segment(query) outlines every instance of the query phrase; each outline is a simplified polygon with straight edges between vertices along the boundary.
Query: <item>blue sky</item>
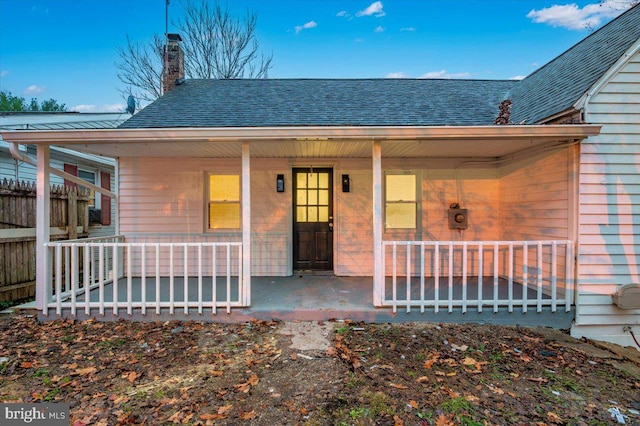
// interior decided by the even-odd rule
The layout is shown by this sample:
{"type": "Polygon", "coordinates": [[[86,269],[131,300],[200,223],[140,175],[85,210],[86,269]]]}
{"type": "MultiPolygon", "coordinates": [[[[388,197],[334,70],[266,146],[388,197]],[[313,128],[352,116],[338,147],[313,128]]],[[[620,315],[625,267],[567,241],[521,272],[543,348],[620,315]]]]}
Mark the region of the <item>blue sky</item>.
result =
{"type": "MultiPolygon", "coordinates": [[[[269,78],[453,78],[498,79],[522,78],[558,55],[626,9],[629,0],[598,0],[567,2],[552,0],[383,0],[222,0],[236,17],[243,17],[247,10],[258,14],[257,35],[262,50],[273,55],[273,67],[269,73],[269,78]]],[[[29,100],[35,97],[40,101],[53,98],[70,109],[86,112],[124,111],[126,103],[118,89],[124,87],[118,80],[114,62],[118,60],[117,47],[125,47],[127,34],[133,41],[142,42],[165,31],[165,0],[0,0],[0,89],[29,100]]],[[[180,0],[171,0],[169,7],[169,32],[177,31],[170,21],[178,19],[180,0]]]]}

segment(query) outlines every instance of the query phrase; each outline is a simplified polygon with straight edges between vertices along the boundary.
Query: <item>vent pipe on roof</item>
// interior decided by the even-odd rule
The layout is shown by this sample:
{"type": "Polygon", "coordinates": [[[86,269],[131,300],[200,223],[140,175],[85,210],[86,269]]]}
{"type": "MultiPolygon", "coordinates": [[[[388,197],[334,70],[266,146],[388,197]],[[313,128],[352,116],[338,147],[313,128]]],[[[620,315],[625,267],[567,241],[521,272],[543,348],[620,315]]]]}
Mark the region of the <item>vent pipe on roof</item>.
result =
{"type": "Polygon", "coordinates": [[[174,88],[177,80],[183,80],[185,76],[184,67],[184,53],[180,45],[182,40],[179,34],[167,34],[167,42],[164,48],[164,61],[165,59],[163,78],[163,94],[166,93],[174,88]]]}

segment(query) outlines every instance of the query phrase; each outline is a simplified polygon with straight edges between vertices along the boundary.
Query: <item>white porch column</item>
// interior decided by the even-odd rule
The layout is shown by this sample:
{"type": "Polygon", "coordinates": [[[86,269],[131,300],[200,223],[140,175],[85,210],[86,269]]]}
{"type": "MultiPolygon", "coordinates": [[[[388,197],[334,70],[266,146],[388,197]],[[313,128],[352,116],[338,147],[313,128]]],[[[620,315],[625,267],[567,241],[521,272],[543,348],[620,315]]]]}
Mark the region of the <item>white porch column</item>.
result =
{"type": "Polygon", "coordinates": [[[36,197],[37,210],[36,215],[36,308],[42,311],[48,302],[50,297],[47,284],[51,278],[51,272],[50,262],[48,258],[46,243],[50,242],[50,177],[49,173],[50,149],[49,145],[37,145],[37,181],[36,186],[37,190],[36,197]]]}
{"type": "Polygon", "coordinates": [[[382,268],[383,255],[382,248],[382,236],[383,232],[382,211],[382,177],[381,154],[381,145],[379,141],[374,141],[372,145],[373,171],[373,185],[372,190],[373,198],[373,228],[374,260],[374,275],[373,279],[374,283],[373,296],[373,300],[374,306],[382,306],[382,302],[384,298],[384,272],[382,268]]]}
{"type": "Polygon", "coordinates": [[[251,220],[250,173],[251,173],[250,162],[250,144],[244,141],[242,144],[242,254],[242,262],[243,296],[242,296],[245,306],[250,306],[251,302],[251,220]]]}

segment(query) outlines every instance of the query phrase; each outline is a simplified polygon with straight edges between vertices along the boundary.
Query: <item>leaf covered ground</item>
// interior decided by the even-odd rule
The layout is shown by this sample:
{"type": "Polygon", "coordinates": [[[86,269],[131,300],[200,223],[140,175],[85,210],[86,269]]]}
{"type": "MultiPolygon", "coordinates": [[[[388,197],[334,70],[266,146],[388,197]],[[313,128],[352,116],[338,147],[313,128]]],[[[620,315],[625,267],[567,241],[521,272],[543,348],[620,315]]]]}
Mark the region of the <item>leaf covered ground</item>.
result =
{"type": "Polygon", "coordinates": [[[32,317],[14,315],[0,317],[0,402],[69,402],[72,425],[178,424],[201,425],[400,425],[579,425],[640,424],[640,378],[635,364],[628,362],[630,369],[619,368],[624,362],[599,358],[526,328],[463,324],[365,324],[346,321],[320,325],[327,327],[328,350],[299,350],[291,347],[291,336],[280,332],[284,323],[259,321],[237,324],[186,322],[142,323],[138,322],[54,321],[41,323],[32,317]]]}

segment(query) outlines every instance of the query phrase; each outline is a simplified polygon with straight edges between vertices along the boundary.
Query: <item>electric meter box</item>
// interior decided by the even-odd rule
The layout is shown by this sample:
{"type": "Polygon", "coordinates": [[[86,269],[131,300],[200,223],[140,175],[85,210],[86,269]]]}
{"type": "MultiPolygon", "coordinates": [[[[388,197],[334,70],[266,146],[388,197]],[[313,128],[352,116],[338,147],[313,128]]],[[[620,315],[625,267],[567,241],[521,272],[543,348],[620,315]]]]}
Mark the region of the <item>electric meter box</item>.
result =
{"type": "Polygon", "coordinates": [[[461,229],[463,230],[468,228],[468,209],[453,208],[449,208],[448,214],[449,222],[449,229],[461,229]]]}

